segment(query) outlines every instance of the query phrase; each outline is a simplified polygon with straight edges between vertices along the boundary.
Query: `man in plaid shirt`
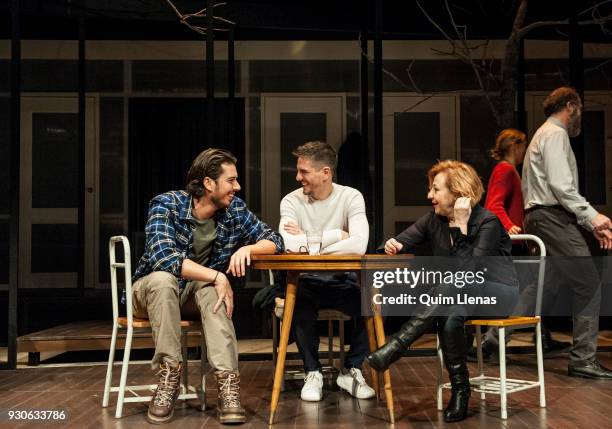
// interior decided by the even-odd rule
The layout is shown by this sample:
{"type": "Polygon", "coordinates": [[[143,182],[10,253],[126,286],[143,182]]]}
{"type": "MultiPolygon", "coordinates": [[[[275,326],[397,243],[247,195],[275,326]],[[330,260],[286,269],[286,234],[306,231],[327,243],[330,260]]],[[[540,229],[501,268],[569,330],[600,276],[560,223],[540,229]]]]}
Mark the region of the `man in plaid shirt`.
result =
{"type": "Polygon", "coordinates": [[[156,196],[150,203],[148,221],[145,229],[146,237],[145,253],[140,260],[134,276],[132,305],[135,317],[149,318],[152,327],[155,350],[152,366],[159,367],[160,380],[154,396],[149,405],[148,420],[154,424],[170,421],[179,391],[182,359],[180,319],[200,316],[206,343],[209,362],[214,369],[218,384],[218,412],[221,423],[241,423],[245,421],[245,412],[240,403],[237,339],[231,318],[233,309],[233,293],[226,272],[236,276],[244,276],[252,254],[271,254],[284,251],[283,239],[267,225],[259,220],[234,193],[241,189],[237,179],[236,159],[230,152],[211,148],[199,154],[188,171],[187,191],[172,191],[156,196]]]}

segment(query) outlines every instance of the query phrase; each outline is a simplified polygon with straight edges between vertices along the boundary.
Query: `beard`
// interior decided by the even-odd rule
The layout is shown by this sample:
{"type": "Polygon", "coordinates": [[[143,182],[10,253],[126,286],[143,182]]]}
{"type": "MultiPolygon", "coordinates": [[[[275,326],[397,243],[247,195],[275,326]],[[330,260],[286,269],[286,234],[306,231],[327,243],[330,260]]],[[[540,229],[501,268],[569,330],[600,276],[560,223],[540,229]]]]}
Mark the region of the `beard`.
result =
{"type": "Polygon", "coordinates": [[[223,209],[229,207],[230,204],[231,206],[231,200],[228,204],[226,201],[227,195],[220,197],[212,195],[211,200],[214,205],[218,209],[223,209]]]}
{"type": "Polygon", "coordinates": [[[574,114],[573,114],[569,117],[568,126],[568,133],[569,137],[573,138],[578,136],[580,134],[581,130],[581,116],[574,114]]]}

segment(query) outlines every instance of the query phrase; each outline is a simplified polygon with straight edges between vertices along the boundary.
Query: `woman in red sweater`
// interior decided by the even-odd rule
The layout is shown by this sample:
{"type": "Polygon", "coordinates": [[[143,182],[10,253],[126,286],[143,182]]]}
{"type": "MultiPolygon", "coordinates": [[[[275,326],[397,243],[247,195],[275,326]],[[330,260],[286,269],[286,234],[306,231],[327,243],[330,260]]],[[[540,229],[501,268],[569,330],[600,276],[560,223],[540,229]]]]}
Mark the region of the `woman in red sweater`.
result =
{"type": "Polygon", "coordinates": [[[523,162],[527,146],[526,135],[521,131],[509,128],[500,132],[496,140],[495,147],[490,151],[491,155],[495,160],[499,161],[493,170],[489,180],[485,208],[497,215],[506,230],[510,234],[518,234],[522,232],[524,209],[523,197],[521,187],[521,180],[516,167],[523,162]]]}

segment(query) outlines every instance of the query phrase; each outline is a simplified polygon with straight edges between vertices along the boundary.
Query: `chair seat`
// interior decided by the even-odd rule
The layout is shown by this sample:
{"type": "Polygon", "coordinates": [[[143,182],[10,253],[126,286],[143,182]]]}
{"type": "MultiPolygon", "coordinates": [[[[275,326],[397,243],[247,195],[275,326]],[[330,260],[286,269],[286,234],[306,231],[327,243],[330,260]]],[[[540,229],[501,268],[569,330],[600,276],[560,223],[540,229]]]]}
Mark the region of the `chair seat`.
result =
{"type": "Polygon", "coordinates": [[[540,322],[540,317],[518,316],[509,316],[511,317],[500,319],[475,319],[466,321],[464,325],[478,326],[476,325],[484,326],[488,326],[503,327],[510,326],[536,324],[540,322]]]}
{"type": "MultiPolygon", "coordinates": [[[[149,319],[133,318],[133,328],[151,328],[151,325],[149,319]]],[[[194,328],[200,326],[200,322],[197,321],[181,320],[180,324],[181,328],[194,328]]],[[[118,317],[118,324],[122,327],[127,327],[128,325],[127,317],[118,317]]]]}
{"type": "Polygon", "coordinates": [[[318,313],[318,320],[330,320],[347,321],[351,319],[348,315],[338,310],[334,309],[320,309],[318,313]]]}

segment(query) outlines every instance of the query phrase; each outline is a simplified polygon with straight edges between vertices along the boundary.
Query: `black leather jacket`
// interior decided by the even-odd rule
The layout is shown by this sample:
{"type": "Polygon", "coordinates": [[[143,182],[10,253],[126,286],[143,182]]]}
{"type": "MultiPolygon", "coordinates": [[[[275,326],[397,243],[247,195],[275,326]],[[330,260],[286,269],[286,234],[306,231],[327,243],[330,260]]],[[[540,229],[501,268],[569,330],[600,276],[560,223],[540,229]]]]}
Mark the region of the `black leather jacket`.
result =
{"type": "MultiPolygon", "coordinates": [[[[433,211],[421,217],[412,225],[395,237],[396,240],[403,244],[402,252],[408,253],[417,245],[430,242],[434,256],[482,257],[487,256],[511,256],[512,242],[497,216],[477,204],[473,209],[468,222],[467,235],[463,234],[458,227],[449,227],[449,223],[446,217],[436,215],[433,211]]],[[[488,261],[495,260],[495,269],[489,271],[489,279],[511,285],[518,285],[515,268],[510,258],[488,258],[488,261]]],[[[483,258],[479,261],[479,265],[485,262],[483,258]]]]}

